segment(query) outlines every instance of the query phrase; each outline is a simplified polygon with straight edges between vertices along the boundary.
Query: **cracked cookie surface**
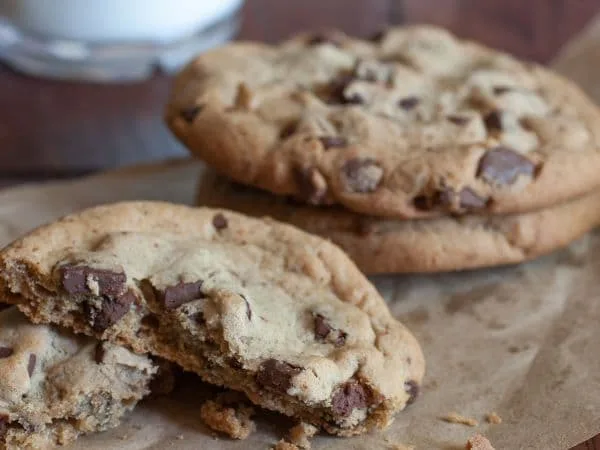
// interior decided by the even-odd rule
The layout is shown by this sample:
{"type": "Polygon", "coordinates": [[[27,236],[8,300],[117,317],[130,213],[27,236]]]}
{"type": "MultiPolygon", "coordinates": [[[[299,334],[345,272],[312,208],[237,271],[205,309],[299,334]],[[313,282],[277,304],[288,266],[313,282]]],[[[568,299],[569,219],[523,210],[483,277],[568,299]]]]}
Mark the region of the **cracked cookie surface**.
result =
{"type": "Polygon", "coordinates": [[[592,193],[565,203],[534,212],[501,216],[467,216],[409,220],[400,220],[362,215],[340,207],[303,205],[290,199],[233,182],[211,170],[206,170],[198,183],[196,201],[197,205],[230,209],[256,217],[268,216],[328,239],[341,247],[365,274],[389,273],[417,273],[461,270],[523,262],[564,247],[596,226],[600,224],[600,193],[592,193]]]}
{"type": "Polygon", "coordinates": [[[167,123],[178,138],[195,154],[229,178],[282,195],[292,195],[310,204],[341,204],[348,208],[368,215],[411,218],[470,213],[488,214],[525,212],[560,203],[594,190],[599,185],[600,155],[600,112],[576,86],[546,69],[468,41],[460,40],[444,30],[432,27],[417,26],[391,29],[371,41],[356,40],[337,32],[299,36],[276,46],[253,43],[236,43],[201,55],[181,72],[175,81],[166,114],[167,123]]]}
{"type": "Polygon", "coordinates": [[[391,315],[383,299],[341,250],[324,240],[275,221],[254,219],[225,210],[194,208],[158,202],[130,202],[94,208],[67,217],[39,229],[8,247],[0,255],[0,288],[9,302],[17,303],[24,312],[37,321],[52,322],[170,360],[199,375],[208,382],[244,392],[252,402],[314,424],[333,434],[351,435],[386,426],[396,412],[414,400],[424,372],[423,355],[414,337],[391,315]]]}
{"type": "Polygon", "coordinates": [[[10,449],[49,448],[59,444],[66,444],[81,434],[100,431],[117,426],[122,416],[133,408],[140,399],[149,393],[149,385],[158,368],[148,357],[135,354],[123,348],[87,337],[71,335],[52,326],[32,324],[14,307],[0,312],[0,449],[10,449]]]}

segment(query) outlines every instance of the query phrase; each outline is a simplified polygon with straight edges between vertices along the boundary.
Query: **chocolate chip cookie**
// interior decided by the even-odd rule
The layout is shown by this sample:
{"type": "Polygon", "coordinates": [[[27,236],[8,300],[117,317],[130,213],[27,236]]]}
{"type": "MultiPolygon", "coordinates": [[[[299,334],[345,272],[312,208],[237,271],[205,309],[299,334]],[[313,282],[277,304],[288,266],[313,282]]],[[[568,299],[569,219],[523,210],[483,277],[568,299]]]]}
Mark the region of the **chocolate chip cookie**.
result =
{"type": "Polygon", "coordinates": [[[236,43],[201,55],[184,69],[175,81],[166,114],[168,126],[191,151],[231,179],[282,195],[292,195],[312,205],[339,204],[363,214],[400,218],[417,218],[478,212],[485,215],[526,212],[562,203],[600,187],[600,112],[575,85],[539,65],[521,62],[506,54],[458,38],[439,28],[419,26],[391,29],[370,41],[357,40],[340,33],[299,36],[275,46],[253,43],[236,43]]]}
{"type": "Polygon", "coordinates": [[[199,180],[196,199],[198,205],[235,210],[256,217],[268,216],[329,239],[344,250],[364,273],[410,273],[452,271],[523,262],[564,247],[600,223],[600,192],[595,192],[559,205],[528,213],[499,216],[479,216],[475,215],[429,219],[401,220],[362,215],[336,206],[319,207],[301,204],[293,200],[233,182],[207,169],[199,180]]]}
{"type": "Polygon", "coordinates": [[[347,436],[386,426],[396,412],[415,400],[424,372],[423,355],[414,337],[391,315],[382,297],[339,248],[320,238],[271,220],[258,220],[225,210],[194,208],[158,202],[132,202],[92,208],[40,228],[3,250],[0,255],[0,292],[35,321],[58,323],[74,330],[129,347],[137,352],[158,355],[200,375],[205,381],[244,392],[252,402],[311,423],[331,433],[347,436]]]}
{"type": "Polygon", "coordinates": [[[158,367],[146,356],[137,355],[123,348],[87,337],[71,335],[52,326],[31,324],[15,307],[0,312],[0,449],[46,448],[68,443],[81,434],[104,430],[117,426],[122,416],[133,408],[138,401],[149,392],[149,385],[158,367]]]}

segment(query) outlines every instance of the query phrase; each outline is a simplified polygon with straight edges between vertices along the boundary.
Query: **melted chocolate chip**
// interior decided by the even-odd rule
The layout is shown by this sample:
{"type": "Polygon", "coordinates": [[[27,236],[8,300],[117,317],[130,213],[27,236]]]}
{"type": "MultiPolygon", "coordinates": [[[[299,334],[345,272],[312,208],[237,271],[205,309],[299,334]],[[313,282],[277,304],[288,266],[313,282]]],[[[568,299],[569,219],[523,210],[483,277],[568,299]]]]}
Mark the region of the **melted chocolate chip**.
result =
{"type": "Polygon", "coordinates": [[[0,347],[0,359],[6,358],[11,356],[14,352],[13,348],[7,347],[0,347]]]}
{"type": "Polygon", "coordinates": [[[102,342],[100,342],[96,345],[94,355],[94,359],[97,364],[101,364],[104,360],[104,359],[106,352],[104,348],[104,346],[102,342]]]}
{"type": "Polygon", "coordinates": [[[35,354],[30,354],[28,362],[27,369],[29,377],[31,377],[32,376],[35,369],[37,358],[35,354]]]}
{"type": "Polygon", "coordinates": [[[324,340],[329,334],[333,330],[328,321],[327,321],[324,316],[318,314],[314,316],[314,328],[315,336],[319,339],[324,340]]]}
{"type": "Polygon", "coordinates": [[[482,198],[478,195],[470,188],[466,187],[461,190],[459,194],[459,204],[461,208],[472,210],[477,209],[485,208],[488,204],[488,200],[482,198]]]}
{"type": "Polygon", "coordinates": [[[167,309],[175,309],[184,304],[194,300],[201,299],[205,297],[201,289],[204,281],[200,280],[199,281],[186,283],[181,282],[173,286],[169,286],[162,292],[157,292],[157,296],[159,300],[164,306],[167,309]]]}
{"type": "Polygon", "coordinates": [[[102,269],[97,269],[85,266],[66,265],[61,268],[61,280],[63,288],[70,294],[89,294],[93,293],[88,286],[88,280],[96,280],[98,287],[98,295],[115,297],[123,293],[126,287],[126,283],[127,279],[125,273],[102,269]]]}
{"type": "Polygon", "coordinates": [[[406,97],[399,100],[398,102],[398,106],[407,111],[414,109],[420,103],[420,99],[419,98],[414,96],[409,96],[411,97],[406,97]]]}
{"type": "Polygon", "coordinates": [[[314,317],[314,329],[315,337],[319,340],[324,341],[328,339],[332,340],[336,347],[342,346],[346,343],[347,333],[332,327],[328,320],[324,316],[320,314],[316,314],[314,317]]]}
{"type": "Polygon", "coordinates": [[[419,395],[420,389],[419,385],[416,381],[412,380],[408,380],[410,381],[405,382],[404,387],[405,391],[409,394],[409,397],[406,403],[409,405],[413,403],[419,395]]]}
{"type": "Polygon", "coordinates": [[[511,91],[512,91],[512,88],[507,86],[495,86],[493,89],[494,96],[495,95],[502,95],[511,91]]]}
{"type": "Polygon", "coordinates": [[[7,415],[0,415],[0,439],[4,437],[6,434],[8,430],[9,418],[7,415]]]}
{"type": "Polygon", "coordinates": [[[319,138],[320,141],[325,149],[345,147],[349,144],[346,138],[342,136],[324,136],[319,138]]]}
{"type": "Polygon", "coordinates": [[[470,117],[454,115],[451,115],[446,117],[447,120],[454,124],[458,126],[462,126],[468,123],[471,119],[470,117]]]}
{"type": "Polygon", "coordinates": [[[216,213],[218,214],[215,214],[212,220],[212,223],[215,229],[220,230],[227,228],[228,224],[228,222],[225,216],[221,213],[216,213]]]}
{"type": "Polygon", "coordinates": [[[316,167],[308,167],[306,168],[297,168],[294,173],[300,197],[310,204],[317,205],[322,204],[327,194],[327,183],[324,177],[316,167]]]}
{"type": "Polygon", "coordinates": [[[286,392],[291,385],[291,379],[302,371],[301,369],[285,362],[280,361],[271,358],[263,362],[260,367],[257,374],[257,383],[262,386],[267,387],[282,392],[286,392]]]}
{"type": "Polygon", "coordinates": [[[350,381],[338,388],[331,399],[333,413],[337,416],[346,417],[350,415],[355,408],[367,408],[369,401],[369,396],[365,387],[356,381],[350,381]]]}
{"type": "Polygon", "coordinates": [[[98,332],[101,332],[114,325],[130,310],[130,306],[136,299],[135,294],[131,291],[127,291],[126,293],[116,298],[104,297],[103,296],[101,305],[99,308],[91,303],[85,303],[84,306],[86,315],[93,329],[98,332]]]}
{"type": "Polygon", "coordinates": [[[418,210],[422,211],[426,211],[430,209],[430,204],[428,199],[427,196],[423,195],[419,195],[419,196],[414,197],[413,202],[414,207],[418,210]]]}
{"type": "Polygon", "coordinates": [[[375,191],[378,187],[383,176],[383,170],[375,160],[370,158],[355,158],[347,161],[342,167],[342,171],[343,181],[348,191],[356,193],[369,193],[375,191]]]}
{"type": "Polygon", "coordinates": [[[186,108],[180,110],[180,115],[186,122],[191,124],[199,113],[200,113],[203,107],[200,105],[196,105],[186,108]]]}
{"type": "Polygon", "coordinates": [[[345,91],[348,86],[356,79],[354,75],[350,74],[344,74],[339,76],[330,82],[327,89],[328,93],[327,98],[328,102],[334,104],[344,104],[347,100],[345,96],[345,91]]]}
{"type": "Polygon", "coordinates": [[[536,171],[536,165],[528,159],[508,147],[499,146],[486,152],[480,159],[476,176],[491,184],[501,185],[500,186],[513,184],[521,174],[522,175],[533,177],[536,171]]]}
{"type": "Polygon", "coordinates": [[[296,133],[296,132],[298,128],[298,123],[296,122],[291,122],[283,127],[280,131],[279,137],[282,139],[286,139],[296,133]]]}
{"type": "Polygon", "coordinates": [[[488,131],[500,131],[503,129],[502,120],[502,112],[498,110],[494,110],[496,111],[492,111],[485,116],[484,119],[485,126],[488,131]]]}

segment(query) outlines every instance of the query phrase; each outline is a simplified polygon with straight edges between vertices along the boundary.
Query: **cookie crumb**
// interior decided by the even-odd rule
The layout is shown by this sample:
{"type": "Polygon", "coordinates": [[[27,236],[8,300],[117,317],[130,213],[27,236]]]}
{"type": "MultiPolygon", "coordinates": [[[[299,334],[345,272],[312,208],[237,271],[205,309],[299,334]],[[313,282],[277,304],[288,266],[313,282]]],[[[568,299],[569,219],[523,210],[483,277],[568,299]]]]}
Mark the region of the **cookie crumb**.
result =
{"type": "Polygon", "coordinates": [[[288,442],[283,439],[282,439],[271,449],[274,450],[300,450],[300,448],[294,444],[288,442]]]}
{"type": "Polygon", "coordinates": [[[467,443],[464,450],[495,450],[487,438],[479,434],[475,434],[475,435],[468,439],[467,443]]]}
{"type": "Polygon", "coordinates": [[[311,438],[318,432],[318,428],[310,424],[305,423],[301,422],[289,430],[289,441],[300,449],[307,450],[311,449],[311,444],[309,440],[311,438]]]}
{"type": "Polygon", "coordinates": [[[254,413],[254,408],[245,405],[239,401],[233,400],[224,395],[218,397],[214,400],[207,400],[202,406],[200,412],[200,417],[211,430],[222,432],[232,438],[241,440],[245,439],[255,430],[256,426],[254,422],[250,418],[254,413]]]}
{"type": "Polygon", "coordinates": [[[502,422],[502,418],[495,412],[491,412],[487,414],[486,414],[485,418],[487,423],[492,424],[501,424],[502,422]]]}
{"type": "Polygon", "coordinates": [[[465,425],[473,427],[478,425],[478,421],[475,419],[467,417],[461,415],[456,412],[451,412],[446,415],[440,418],[443,420],[450,423],[459,424],[465,425]]]}

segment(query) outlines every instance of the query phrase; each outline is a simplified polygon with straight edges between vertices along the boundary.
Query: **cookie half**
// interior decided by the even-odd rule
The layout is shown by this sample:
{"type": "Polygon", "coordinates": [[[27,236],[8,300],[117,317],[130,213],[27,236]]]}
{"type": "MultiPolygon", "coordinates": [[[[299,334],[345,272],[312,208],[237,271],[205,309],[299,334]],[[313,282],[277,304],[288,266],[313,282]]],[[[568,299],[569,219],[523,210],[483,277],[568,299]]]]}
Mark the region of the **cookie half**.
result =
{"type": "Polygon", "coordinates": [[[546,68],[516,60],[508,55],[458,38],[439,28],[418,26],[391,29],[370,41],[355,40],[340,33],[300,36],[276,46],[253,43],[236,43],[202,54],[176,78],[166,113],[167,123],[176,136],[196,155],[223,174],[243,184],[252,185],[279,195],[291,195],[311,204],[342,204],[347,208],[368,215],[401,218],[418,218],[477,212],[488,214],[526,212],[556,205],[600,187],[600,112],[579,88],[546,68]]]}
{"type": "Polygon", "coordinates": [[[108,205],[86,210],[40,228],[3,250],[0,256],[0,292],[35,321],[57,323],[83,333],[128,346],[138,352],[158,355],[200,375],[205,381],[243,392],[256,404],[290,415],[339,435],[352,435],[388,425],[394,413],[414,400],[424,373],[423,353],[413,336],[391,315],[382,297],[339,248],[320,238],[271,220],[258,220],[225,210],[194,208],[159,202],[137,202],[108,205]]]}
{"type": "Polygon", "coordinates": [[[335,206],[319,207],[300,204],[293,200],[233,182],[208,169],[203,174],[198,184],[196,200],[198,205],[231,209],[256,217],[268,216],[329,239],[343,249],[365,274],[455,271],[523,262],[564,247],[600,223],[600,191],[556,206],[529,213],[500,216],[466,216],[431,219],[397,220],[363,215],[335,206]]]}
{"type": "Polygon", "coordinates": [[[68,443],[81,434],[105,430],[117,426],[122,416],[133,408],[142,397],[149,393],[149,385],[158,368],[148,357],[135,354],[123,348],[87,337],[71,335],[52,326],[31,324],[15,307],[0,312],[0,449],[48,448],[68,443]]]}

